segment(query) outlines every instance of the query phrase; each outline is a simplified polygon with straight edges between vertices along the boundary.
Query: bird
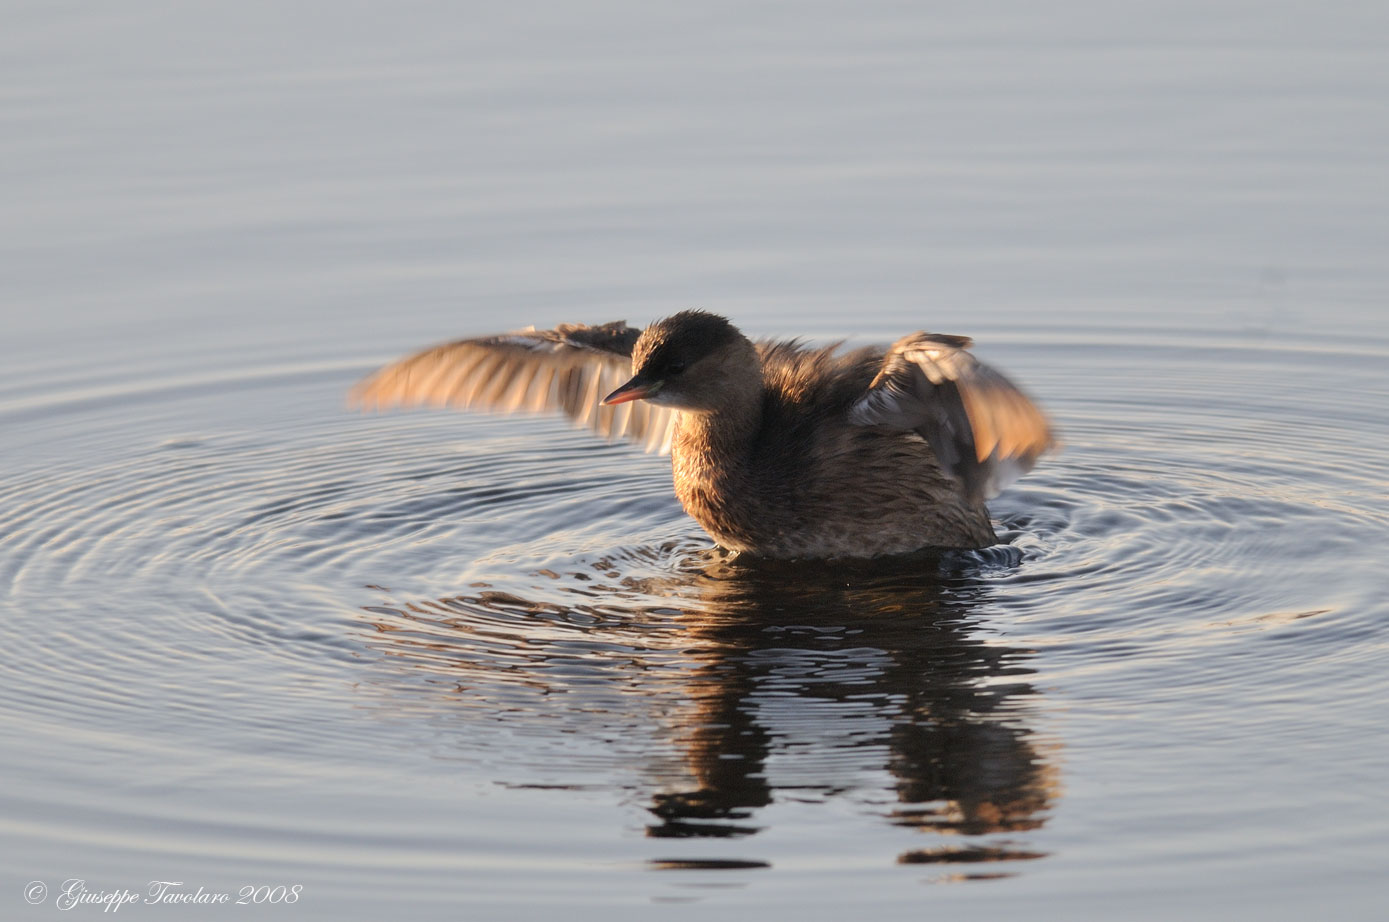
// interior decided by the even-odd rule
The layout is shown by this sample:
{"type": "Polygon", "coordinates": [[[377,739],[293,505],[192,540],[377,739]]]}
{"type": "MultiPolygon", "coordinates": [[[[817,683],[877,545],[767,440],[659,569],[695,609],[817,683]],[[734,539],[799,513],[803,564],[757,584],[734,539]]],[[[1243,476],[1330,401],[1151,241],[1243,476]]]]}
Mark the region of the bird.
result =
{"type": "Polygon", "coordinates": [[[724,317],[701,310],[685,310],[641,328],[619,321],[595,325],[567,324],[444,343],[395,361],[364,379],[350,392],[349,403],[363,410],[422,404],[506,412],[558,410],[609,439],[625,438],[671,457],[675,493],[685,510],[721,547],[733,552],[774,559],[874,558],[933,549],[981,548],[998,543],[985,502],[1026,471],[1057,442],[1046,414],[1007,377],[973,357],[969,337],[916,331],[885,347],[810,346],[797,339],[752,341],[724,317]]]}

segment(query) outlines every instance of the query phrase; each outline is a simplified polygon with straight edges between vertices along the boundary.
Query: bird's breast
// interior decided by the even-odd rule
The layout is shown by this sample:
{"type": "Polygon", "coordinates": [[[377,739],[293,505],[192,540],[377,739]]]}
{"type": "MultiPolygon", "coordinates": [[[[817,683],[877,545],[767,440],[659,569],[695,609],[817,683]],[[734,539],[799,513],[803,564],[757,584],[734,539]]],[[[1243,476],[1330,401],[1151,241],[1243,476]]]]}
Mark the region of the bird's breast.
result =
{"type": "Polygon", "coordinates": [[[678,429],[672,447],[672,466],[675,492],[683,507],[719,544],[732,550],[752,550],[759,547],[768,522],[757,479],[749,469],[749,460],[742,446],[720,445],[696,433],[683,432],[678,429]]]}

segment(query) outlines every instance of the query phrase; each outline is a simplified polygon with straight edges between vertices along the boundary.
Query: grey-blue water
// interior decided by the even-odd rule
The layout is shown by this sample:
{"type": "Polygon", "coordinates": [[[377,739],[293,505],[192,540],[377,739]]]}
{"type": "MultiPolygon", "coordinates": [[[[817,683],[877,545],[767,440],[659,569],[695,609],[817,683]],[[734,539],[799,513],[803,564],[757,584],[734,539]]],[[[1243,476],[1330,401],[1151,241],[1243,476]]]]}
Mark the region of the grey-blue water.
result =
{"type": "Polygon", "coordinates": [[[1389,530],[1389,9],[1383,3],[744,4],[5,3],[0,43],[0,917],[53,918],[70,879],[90,893],[227,892],[229,904],[127,904],[122,916],[312,919],[981,918],[1381,919],[1389,864],[1389,608],[1384,551],[1389,530]],[[729,316],[751,334],[886,342],[917,328],[965,334],[1052,412],[1066,446],[991,505],[1005,544],[985,552],[869,567],[762,567],[719,554],[672,498],[667,460],[596,440],[556,419],[346,411],[344,392],[373,367],[432,341],[563,321],[647,320],[697,305],[729,316]]]}

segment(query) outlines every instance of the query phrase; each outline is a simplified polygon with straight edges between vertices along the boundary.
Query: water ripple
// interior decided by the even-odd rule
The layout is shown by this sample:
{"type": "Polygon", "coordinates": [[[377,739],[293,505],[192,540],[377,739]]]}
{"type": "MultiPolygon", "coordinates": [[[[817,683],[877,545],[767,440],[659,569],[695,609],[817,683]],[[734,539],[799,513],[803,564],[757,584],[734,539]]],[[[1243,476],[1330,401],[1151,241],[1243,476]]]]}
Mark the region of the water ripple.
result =
{"type": "MultiPolygon", "coordinates": [[[[1083,704],[1091,719],[1201,715],[1200,735],[1250,733],[1251,717],[1220,702],[1313,693],[1333,670],[1347,688],[1370,687],[1369,666],[1386,648],[1382,588],[1357,577],[1379,553],[1389,520],[1382,460],[1389,452],[1377,362],[1360,355],[1054,344],[1033,383],[1057,411],[1067,448],[994,504],[1005,544],[986,550],[835,567],[749,561],[714,550],[672,499],[665,462],[591,440],[556,421],[418,414],[360,418],[336,405],[346,378],[315,369],[210,379],[190,397],[176,385],[137,388],[142,409],[119,434],[82,423],[136,392],[43,403],[70,423],[66,457],[3,474],[0,498],[6,524],[0,561],[12,641],[0,657],[14,678],[0,703],[33,732],[57,722],[96,741],[106,725],[121,725],[155,761],[192,725],[209,748],[281,757],[315,771],[411,754],[415,772],[461,772],[514,790],[613,791],[638,811],[649,838],[756,841],[771,804],[841,801],[886,827],[963,841],[891,847],[901,864],[1028,862],[1047,850],[1029,842],[1063,801],[1063,733],[1050,698],[1083,704]],[[256,428],[209,427],[200,419],[268,388],[282,409],[256,428]]],[[[716,858],[652,857],[658,868],[764,864],[743,853],[716,858]]]]}

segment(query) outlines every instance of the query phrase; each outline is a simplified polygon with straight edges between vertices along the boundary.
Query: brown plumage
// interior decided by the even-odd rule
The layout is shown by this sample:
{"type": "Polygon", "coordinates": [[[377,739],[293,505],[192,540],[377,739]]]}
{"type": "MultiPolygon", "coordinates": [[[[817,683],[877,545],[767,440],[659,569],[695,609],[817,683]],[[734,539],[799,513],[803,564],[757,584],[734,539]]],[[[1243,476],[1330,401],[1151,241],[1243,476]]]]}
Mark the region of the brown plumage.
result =
{"type": "Polygon", "coordinates": [[[983,547],[996,541],[983,501],[1024,472],[1055,442],[1045,415],[1002,375],[972,358],[968,338],[915,332],[886,348],[807,348],[794,341],[752,343],[721,316],[686,310],[640,331],[620,322],[599,326],[565,325],[551,331],[526,331],[439,346],[389,365],[357,386],[351,400],[364,408],[418,403],[512,411],[556,408],[610,438],[622,436],[672,455],[675,490],[685,509],[719,544],[733,550],[780,558],[868,557],[934,547],[983,547]]]}

